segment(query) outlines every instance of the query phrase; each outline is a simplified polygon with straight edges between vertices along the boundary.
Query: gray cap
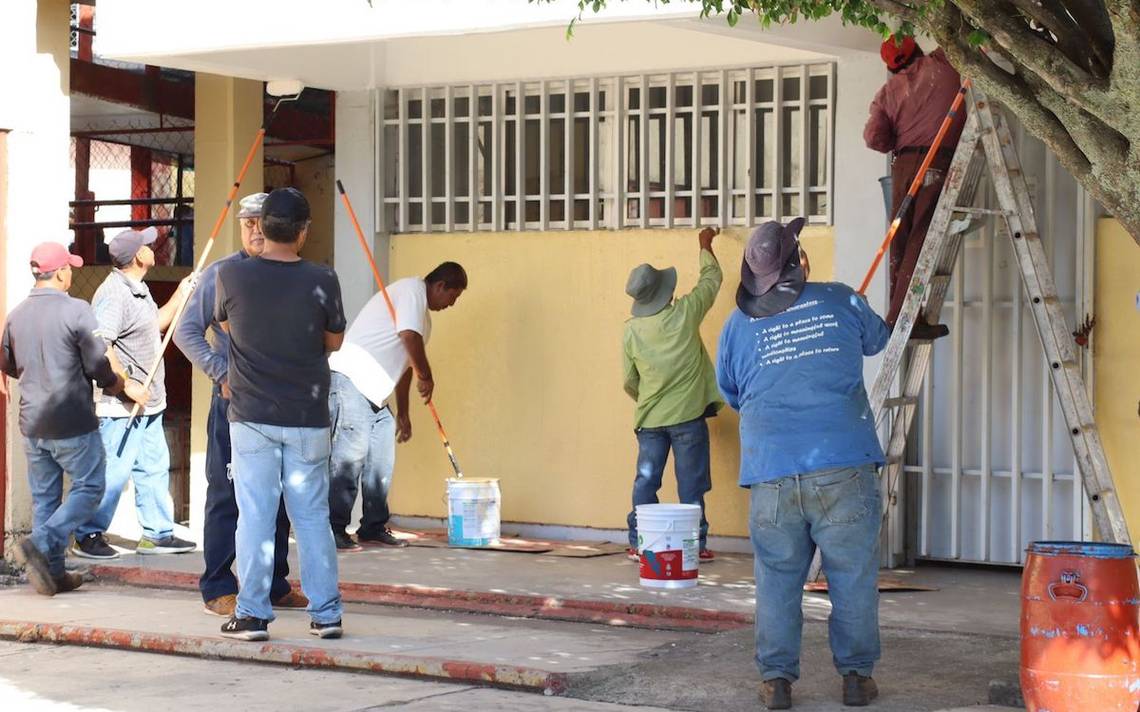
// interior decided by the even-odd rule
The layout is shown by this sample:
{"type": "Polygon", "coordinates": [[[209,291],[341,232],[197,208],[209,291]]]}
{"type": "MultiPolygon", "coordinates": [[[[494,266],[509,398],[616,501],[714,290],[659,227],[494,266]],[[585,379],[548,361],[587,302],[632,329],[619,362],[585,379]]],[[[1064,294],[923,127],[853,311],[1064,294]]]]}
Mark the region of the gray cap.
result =
{"type": "Polygon", "coordinates": [[[677,274],[675,268],[671,267],[659,270],[648,264],[642,264],[632,270],[627,281],[625,292],[634,299],[631,313],[636,317],[652,316],[666,307],[672,300],[677,281],[677,274]]]}
{"type": "Polygon", "coordinates": [[[239,202],[238,218],[260,217],[262,212],[262,206],[269,194],[262,192],[246,195],[239,202]]]}
{"type": "Polygon", "coordinates": [[[157,229],[152,226],[140,231],[129,229],[119,233],[108,243],[108,249],[114,266],[125,266],[132,261],[141,247],[154,243],[157,237],[157,229]]]}

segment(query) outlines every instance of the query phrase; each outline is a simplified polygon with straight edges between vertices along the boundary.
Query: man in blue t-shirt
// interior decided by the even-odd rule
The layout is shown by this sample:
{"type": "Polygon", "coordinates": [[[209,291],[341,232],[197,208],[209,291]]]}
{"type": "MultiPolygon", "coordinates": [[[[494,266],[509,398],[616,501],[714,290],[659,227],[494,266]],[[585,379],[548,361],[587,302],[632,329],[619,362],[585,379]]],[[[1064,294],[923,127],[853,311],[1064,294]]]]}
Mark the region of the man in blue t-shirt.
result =
{"type": "Polygon", "coordinates": [[[757,659],[763,678],[761,696],[771,710],[791,707],[791,685],[799,676],[803,587],[816,547],[820,548],[833,607],[829,622],[832,653],[843,682],[843,704],[865,705],[878,694],[871,672],[880,655],[877,580],[881,507],[877,471],[884,461],[862,377],[863,358],[881,352],[889,338],[888,326],[851,287],[837,283],[806,283],[798,237],[805,220],[797,218],[785,226],[769,221],[753,231],[745,251],[736,309],[726,322],[719,343],[717,382],[728,404],[740,413],[741,461],[739,485],[750,488],[750,530],[755,555],[757,659]]]}

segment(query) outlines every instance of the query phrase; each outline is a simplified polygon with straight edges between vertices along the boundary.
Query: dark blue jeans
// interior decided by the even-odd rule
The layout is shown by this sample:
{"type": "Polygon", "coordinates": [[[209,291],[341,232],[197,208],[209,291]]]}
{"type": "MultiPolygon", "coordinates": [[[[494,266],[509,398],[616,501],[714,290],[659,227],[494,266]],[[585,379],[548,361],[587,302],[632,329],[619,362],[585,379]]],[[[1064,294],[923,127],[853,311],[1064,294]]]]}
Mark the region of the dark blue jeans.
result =
{"type": "MultiPolygon", "coordinates": [[[[199,589],[205,602],[224,595],[236,595],[239,589],[237,579],[231,570],[236,556],[235,538],[238,518],[238,509],[233,482],[230,476],[231,447],[227,400],[221,397],[219,390],[215,387],[208,415],[206,465],[207,487],[204,522],[203,547],[205,569],[199,580],[199,589]]],[[[271,600],[275,600],[292,590],[286,579],[289,573],[288,558],[290,523],[282,500],[277,512],[273,575],[270,591],[271,600]]]]}
{"type": "Polygon", "coordinates": [[[56,577],[64,575],[65,551],[75,529],[95,514],[105,490],[105,471],[106,461],[104,447],[98,429],[87,434],[75,437],[59,439],[23,438],[28,464],[28,477],[33,505],[33,528],[29,538],[35,546],[48,560],[51,574],[56,577]],[[67,499],[63,498],[64,471],[70,476],[71,483],[67,499]]]}
{"type": "Polygon", "coordinates": [[[641,428],[635,431],[639,447],[637,470],[633,486],[632,508],[627,519],[630,547],[637,550],[636,506],[642,504],[654,504],[659,502],[657,494],[662,484],[663,473],[669,452],[672,447],[679,499],[682,504],[697,504],[701,505],[700,548],[703,552],[707,547],[708,522],[705,517],[704,494],[712,489],[710,461],[709,433],[706,419],[702,417],[676,425],[651,428],[641,428]]]}

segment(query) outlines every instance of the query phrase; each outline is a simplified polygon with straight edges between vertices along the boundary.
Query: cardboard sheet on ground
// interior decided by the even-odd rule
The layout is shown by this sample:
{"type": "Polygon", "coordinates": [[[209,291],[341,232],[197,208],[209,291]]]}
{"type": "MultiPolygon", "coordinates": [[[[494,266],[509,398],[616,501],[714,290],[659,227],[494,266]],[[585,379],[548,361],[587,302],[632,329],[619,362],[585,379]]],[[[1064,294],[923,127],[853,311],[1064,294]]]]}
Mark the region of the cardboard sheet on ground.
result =
{"type": "MultiPolygon", "coordinates": [[[[623,553],[625,549],[624,545],[608,542],[572,541],[552,541],[532,540],[521,538],[516,533],[502,533],[497,543],[481,547],[456,547],[539,554],[573,558],[585,558],[623,553]]],[[[393,529],[393,535],[408,542],[410,546],[434,548],[450,548],[446,530],[438,529],[425,530],[393,529]]]]}
{"type": "MultiPolygon", "coordinates": [[[[938,591],[938,588],[924,585],[907,582],[902,580],[884,577],[880,577],[878,583],[878,591],[903,592],[929,592],[938,591]]],[[[827,580],[821,577],[819,581],[806,583],[803,587],[805,591],[811,592],[824,593],[828,593],[828,585],[827,580]]]]}

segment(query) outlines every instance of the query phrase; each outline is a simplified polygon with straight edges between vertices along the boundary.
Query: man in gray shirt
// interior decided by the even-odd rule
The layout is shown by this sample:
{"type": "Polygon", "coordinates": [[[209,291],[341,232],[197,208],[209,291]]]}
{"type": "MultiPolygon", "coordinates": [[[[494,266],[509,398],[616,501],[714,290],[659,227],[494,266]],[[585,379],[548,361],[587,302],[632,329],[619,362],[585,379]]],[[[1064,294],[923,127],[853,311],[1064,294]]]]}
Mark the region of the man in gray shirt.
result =
{"type": "Polygon", "coordinates": [[[0,391],[6,391],[5,379],[8,375],[20,381],[20,410],[19,425],[28,462],[28,477],[33,500],[33,530],[15,549],[16,557],[27,566],[29,579],[37,592],[48,596],[80,587],[82,576],[64,571],[65,550],[74,529],[95,512],[104,491],[105,457],[92,400],[91,381],[112,394],[123,389],[123,379],[113,371],[104,342],[95,335],[97,323],[88,303],[68,296],[73,270],[84,262],[59,243],[46,242],[33,249],[30,264],[36,283],[28,297],[13,309],[4,328],[0,346],[0,391]],[[62,500],[64,470],[71,476],[71,487],[66,501],[62,500]]]}
{"type": "Polygon", "coordinates": [[[173,536],[173,503],[169,491],[169,453],[162,422],[166,401],[162,360],[147,391],[142,387],[161,350],[161,332],[170,326],[176,309],[191,287],[189,276],[165,305],[159,309],[143,279],[156,260],[150,246],[158,235],[153,227],[140,231],[124,230],[108,244],[114,268],[95,293],[92,303],[98,325],[97,333],[107,344],[113,364],[126,373],[125,398],[102,396],[96,398],[96,412],[107,458],[105,493],[96,515],[76,529],[74,553],[84,558],[113,559],[119,554],[105,542],[104,535],[113,518],[128,477],[134,480],[137,517],[144,533],[135,550],[141,555],[191,552],[196,545],[173,536]],[[129,418],[136,402],[142,407],[137,418],[129,418]]]}

